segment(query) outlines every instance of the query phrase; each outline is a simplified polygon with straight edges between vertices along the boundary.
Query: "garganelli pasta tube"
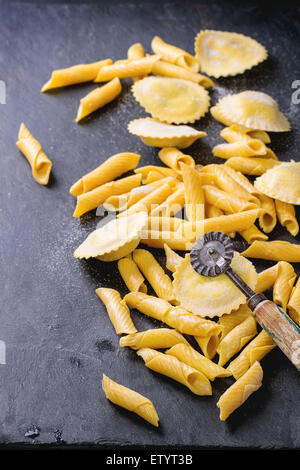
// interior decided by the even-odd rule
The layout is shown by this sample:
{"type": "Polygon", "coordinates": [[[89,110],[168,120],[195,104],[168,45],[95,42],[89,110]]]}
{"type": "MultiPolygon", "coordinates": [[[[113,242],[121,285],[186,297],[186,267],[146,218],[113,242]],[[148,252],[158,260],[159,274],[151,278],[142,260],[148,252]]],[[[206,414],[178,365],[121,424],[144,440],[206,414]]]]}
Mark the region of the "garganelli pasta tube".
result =
{"type": "Polygon", "coordinates": [[[201,172],[212,174],[215,176],[215,182],[218,187],[222,190],[230,194],[234,194],[236,196],[240,198],[245,199],[256,204],[259,202],[256,197],[251,194],[238,180],[233,177],[230,171],[231,169],[224,166],[224,165],[211,164],[202,168],[201,172]]]}
{"type": "Polygon", "coordinates": [[[243,404],[251,394],[258,390],[262,384],[263,372],[259,362],[255,362],[245,374],[240,378],[230,387],[221,396],[216,406],[220,409],[220,420],[224,421],[229,417],[232,412],[243,404]]]}
{"type": "Polygon", "coordinates": [[[105,66],[99,70],[99,72],[94,82],[100,82],[107,81],[111,80],[115,78],[119,78],[141,77],[147,75],[151,72],[153,65],[159,59],[159,55],[151,55],[153,56],[144,57],[139,59],[127,61],[124,63],[117,63],[110,65],[105,66]]]}
{"type": "Polygon", "coordinates": [[[80,104],[76,118],[76,122],[78,122],[90,114],[114,100],[122,91],[122,87],[119,78],[115,78],[104,85],[93,90],[80,100],[80,104]]]}
{"type": "Polygon", "coordinates": [[[170,245],[168,246],[174,250],[190,251],[192,247],[193,243],[187,238],[185,238],[176,232],[151,230],[147,232],[147,238],[142,237],[141,242],[152,248],[158,248],[163,249],[165,244],[170,245]]]}
{"type": "Polygon", "coordinates": [[[54,88],[58,88],[94,80],[99,72],[100,68],[112,64],[112,59],[106,59],[97,62],[86,64],[81,64],[77,65],[67,68],[53,71],[51,77],[47,83],[42,87],[41,91],[44,92],[54,88]]]}
{"type": "Polygon", "coordinates": [[[228,213],[233,213],[245,211],[257,208],[257,205],[245,199],[240,198],[234,194],[232,195],[214,186],[208,185],[204,185],[202,188],[204,192],[205,201],[209,204],[212,204],[222,210],[228,213]]]}
{"type": "MultiPolygon", "coordinates": [[[[140,43],[135,43],[128,49],[127,56],[129,61],[132,61],[140,59],[144,57],[145,56],[144,49],[143,45],[140,43]]],[[[141,79],[142,78],[144,78],[144,76],[139,76],[141,77],[133,77],[133,81],[135,82],[141,79]]]]}
{"type": "Polygon", "coordinates": [[[220,332],[222,328],[214,322],[197,316],[180,307],[173,307],[170,303],[163,299],[161,299],[138,292],[133,292],[128,294],[124,297],[124,301],[131,307],[137,309],[144,314],[163,322],[171,327],[176,329],[182,333],[185,334],[200,336],[209,336],[212,332],[216,333],[220,332]]]}
{"type": "Polygon", "coordinates": [[[103,204],[104,208],[109,211],[122,211],[127,209],[142,199],[157,188],[161,186],[164,182],[168,181],[168,178],[164,178],[159,181],[157,181],[134,188],[127,193],[120,195],[114,195],[107,198],[103,204]]]}
{"type": "Polygon", "coordinates": [[[96,288],[96,293],[105,305],[108,314],[117,334],[132,334],[138,332],[134,325],[132,321],[130,316],[130,312],[125,302],[121,298],[119,292],[113,289],[107,288],[96,288]]]}
{"type": "Polygon", "coordinates": [[[82,177],[75,183],[74,183],[70,189],[70,195],[78,196],[106,183],[114,180],[122,174],[134,169],[138,164],[140,159],[140,155],[129,152],[124,152],[113,155],[106,160],[106,161],[96,168],[82,177]]]}
{"type": "Polygon", "coordinates": [[[176,148],[172,147],[164,147],[166,148],[162,148],[159,152],[158,155],[160,159],[163,163],[181,174],[182,169],[181,171],[180,163],[183,163],[190,167],[195,168],[195,162],[194,158],[187,154],[185,154],[176,148]]]}
{"type": "Polygon", "coordinates": [[[79,217],[85,213],[91,210],[96,208],[100,205],[104,203],[108,196],[115,195],[119,195],[127,192],[136,187],[140,185],[141,179],[141,175],[135,175],[127,177],[114,181],[110,182],[95,188],[89,192],[81,194],[77,198],[77,204],[74,212],[72,217],[79,217]]]}
{"type": "Polygon", "coordinates": [[[217,352],[219,355],[219,360],[218,364],[221,366],[228,362],[229,359],[243,348],[257,333],[256,321],[252,315],[249,315],[244,321],[231,330],[219,344],[217,348],[217,352]]]}
{"type": "Polygon", "coordinates": [[[211,395],[212,393],[210,382],[206,376],[199,371],[180,361],[176,357],[165,354],[149,348],[142,348],[136,353],[144,360],[146,367],[154,371],[171,378],[176,381],[184,385],[197,395],[211,395]]]}
{"type": "Polygon", "coordinates": [[[294,205],[284,202],[275,199],[276,214],[281,225],[287,229],[294,237],[298,235],[299,229],[299,225],[296,217],[294,205]]]}
{"type": "Polygon", "coordinates": [[[237,156],[242,157],[262,156],[266,154],[266,148],[263,142],[255,139],[251,139],[246,142],[244,141],[239,141],[230,143],[220,144],[214,147],[212,151],[214,156],[221,158],[226,159],[237,156]]]}
{"type": "Polygon", "coordinates": [[[123,347],[128,346],[135,350],[143,348],[161,349],[170,348],[175,345],[179,343],[188,344],[184,337],[177,331],[173,329],[165,328],[155,328],[129,335],[120,338],[120,346],[123,347]]]}
{"type": "Polygon", "coordinates": [[[155,291],[158,297],[162,298],[166,300],[174,300],[174,296],[172,282],[168,275],[164,271],[160,265],[149,251],[142,249],[136,249],[133,253],[133,259],[136,264],[155,291]]]}
{"type": "MultiPolygon", "coordinates": [[[[134,213],[144,211],[149,213],[155,207],[159,205],[172,193],[173,189],[176,185],[176,180],[172,178],[170,179],[150,193],[126,210],[117,216],[120,217],[127,216],[134,213]]],[[[141,173],[134,176],[142,177],[141,173]]]]}
{"type": "Polygon", "coordinates": [[[170,348],[165,354],[171,355],[195,369],[200,371],[212,381],[217,377],[227,377],[233,374],[222,367],[216,364],[198,352],[188,344],[181,344],[179,343],[170,348]]]}
{"type": "Polygon", "coordinates": [[[118,261],[118,268],[121,275],[129,291],[139,291],[147,293],[147,287],[144,282],[144,278],[138,268],[136,264],[133,260],[131,254],[123,258],[118,261]]]}
{"type": "Polygon", "coordinates": [[[262,232],[254,225],[248,229],[244,230],[239,232],[242,237],[250,244],[254,242],[256,240],[268,240],[268,236],[262,232]]]}
{"type": "Polygon", "coordinates": [[[288,304],[288,309],[289,315],[299,326],[300,324],[300,281],[299,278],[295,286],[292,291],[288,304]]]}
{"type": "Polygon", "coordinates": [[[52,167],[52,163],[43,151],[41,145],[32,135],[23,123],[22,123],[20,127],[18,136],[18,140],[16,144],[19,149],[27,159],[32,169],[32,173],[33,177],[39,184],[46,185],[48,184],[49,179],[52,167]]]}
{"type": "Polygon", "coordinates": [[[180,256],[174,251],[166,244],[164,244],[164,248],[166,257],[166,266],[171,272],[175,272],[177,264],[178,265],[182,261],[182,257],[180,256]]]}
{"type": "Polygon", "coordinates": [[[158,427],[159,418],[153,404],[149,399],[138,393],[133,390],[119,384],[111,380],[110,378],[103,374],[102,387],[108,400],[117,405],[130,411],[135,413],[147,421],[154,426],[158,427]]]}
{"type": "Polygon", "coordinates": [[[233,125],[223,128],[221,132],[220,131],[220,136],[229,143],[241,142],[248,142],[252,137],[248,134],[247,129],[247,128],[238,124],[231,124],[233,125]]]}
{"type": "Polygon", "coordinates": [[[280,261],[275,265],[263,271],[258,275],[258,279],[255,291],[258,292],[263,292],[273,286],[273,301],[277,304],[281,306],[284,311],[286,311],[286,307],[291,294],[294,283],[296,279],[296,274],[294,269],[292,265],[284,261],[280,261]]]}
{"type": "Polygon", "coordinates": [[[227,160],[225,164],[226,167],[230,167],[237,171],[239,171],[244,174],[255,176],[260,176],[265,173],[267,169],[273,168],[275,166],[280,164],[282,162],[269,158],[260,158],[240,157],[232,157],[227,160]]]}
{"type": "Polygon", "coordinates": [[[180,211],[184,207],[185,201],[185,193],[183,184],[180,182],[174,192],[167,197],[167,199],[154,209],[152,210],[151,215],[157,215],[166,216],[170,217],[173,216],[180,211]]]}
{"type": "Polygon", "coordinates": [[[163,167],[157,166],[149,165],[147,166],[141,167],[136,169],[135,172],[137,174],[142,174],[142,183],[145,184],[150,183],[147,179],[149,175],[151,172],[160,173],[161,177],[161,179],[163,178],[170,177],[177,178],[178,176],[178,172],[170,168],[163,167]]]}
{"type": "Polygon", "coordinates": [[[177,65],[162,60],[158,60],[160,61],[155,62],[152,68],[152,74],[160,76],[170,77],[175,78],[187,80],[197,83],[205,88],[213,86],[213,81],[207,77],[201,74],[192,71],[177,65]]]}
{"type": "Polygon", "coordinates": [[[220,317],[218,321],[218,324],[222,326],[222,330],[220,336],[220,340],[223,340],[228,333],[234,328],[238,325],[242,323],[245,319],[249,317],[252,313],[250,309],[246,304],[242,304],[238,309],[228,314],[225,314],[220,317]]]}
{"type": "Polygon", "coordinates": [[[193,233],[192,227],[185,224],[184,228],[185,228],[184,236],[191,241],[194,241],[202,235],[209,232],[214,231],[221,231],[225,233],[238,232],[250,228],[254,223],[256,219],[262,211],[259,209],[254,209],[238,213],[209,218],[202,221],[198,221],[196,224],[196,229],[193,233]]]}
{"type": "Polygon", "coordinates": [[[231,372],[235,379],[238,380],[241,376],[245,374],[248,369],[257,361],[259,361],[273,349],[274,349],[276,345],[274,342],[266,332],[265,330],[262,330],[243,350],[236,359],[231,362],[227,368],[227,370],[231,372]]]}
{"type": "Polygon", "coordinates": [[[205,337],[201,337],[195,336],[195,339],[200,347],[205,357],[209,359],[213,359],[217,351],[217,347],[220,341],[219,334],[220,333],[212,333],[212,334],[205,337]]]}
{"type": "Polygon", "coordinates": [[[193,56],[189,54],[185,51],[175,46],[165,43],[159,36],[155,36],[151,43],[151,47],[155,54],[159,54],[165,61],[175,64],[181,67],[185,68],[194,72],[198,72],[199,68],[198,62],[193,56]]]}
{"type": "Polygon", "coordinates": [[[295,244],[284,241],[277,240],[273,241],[254,241],[252,245],[241,254],[246,257],[277,261],[300,262],[300,245],[295,244]]]}
{"type": "Polygon", "coordinates": [[[185,208],[188,219],[193,223],[199,220],[204,219],[204,193],[202,187],[202,183],[201,178],[198,172],[194,169],[184,163],[180,163],[185,192],[185,202],[186,206],[185,208]]]}

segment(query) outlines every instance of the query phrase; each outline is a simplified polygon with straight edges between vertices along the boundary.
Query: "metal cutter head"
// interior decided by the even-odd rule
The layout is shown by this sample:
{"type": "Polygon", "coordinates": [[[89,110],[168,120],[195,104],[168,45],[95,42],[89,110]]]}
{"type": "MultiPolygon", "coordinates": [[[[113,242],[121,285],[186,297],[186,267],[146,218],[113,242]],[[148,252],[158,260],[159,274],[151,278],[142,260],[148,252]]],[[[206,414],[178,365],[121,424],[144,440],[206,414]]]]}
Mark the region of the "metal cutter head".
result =
{"type": "Polygon", "coordinates": [[[233,244],[230,237],[221,232],[209,232],[198,239],[195,244],[194,244],[190,253],[190,259],[191,265],[196,272],[204,276],[213,277],[218,275],[227,271],[234,255],[233,244]]]}

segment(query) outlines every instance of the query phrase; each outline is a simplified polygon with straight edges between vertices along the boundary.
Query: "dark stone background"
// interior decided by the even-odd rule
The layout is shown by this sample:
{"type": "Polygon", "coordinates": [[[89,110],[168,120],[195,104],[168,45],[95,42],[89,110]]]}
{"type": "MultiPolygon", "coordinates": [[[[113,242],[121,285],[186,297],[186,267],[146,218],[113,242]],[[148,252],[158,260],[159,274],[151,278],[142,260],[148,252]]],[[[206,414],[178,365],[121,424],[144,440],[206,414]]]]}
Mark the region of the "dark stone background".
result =
{"type": "MultiPolygon", "coordinates": [[[[135,445],[297,448],[300,444],[299,375],[278,349],[263,360],[264,379],[262,388],[225,423],[219,421],[216,401],[232,380],[215,381],[213,398],[194,396],[182,386],[147,369],[133,351],[118,348],[118,339],[94,290],[100,286],[114,287],[126,292],[115,263],[81,262],[73,258],[73,251],[98,223],[93,212],[79,220],[72,218],[75,201],[68,193],[69,186],[83,174],[92,169],[114,153],[128,151],[142,153],[141,164],[159,164],[157,150],[146,146],[126,131],[129,120],[146,115],[129,93],[130,81],[125,82],[121,97],[80,124],[74,122],[80,98],[94,87],[93,83],[44,94],[40,93],[41,86],[55,69],[109,57],[116,59],[124,57],[130,44],[140,40],[150,52],[150,42],[155,33],[191,52],[196,33],[205,28],[227,30],[248,34],[262,42],[269,51],[269,60],[241,76],[217,80],[211,94],[212,104],[227,93],[251,89],[267,92],[277,99],[281,109],[290,119],[293,129],[290,133],[272,135],[272,147],[282,160],[297,159],[300,142],[299,123],[299,106],[291,104],[292,82],[300,78],[299,51],[299,9],[286,3],[280,8],[259,2],[160,1],[60,2],[20,2],[0,0],[0,77],[7,85],[7,104],[0,106],[0,222],[1,232],[0,255],[1,264],[0,281],[1,289],[0,338],[7,344],[7,365],[0,365],[0,443],[50,443],[114,445],[135,445]],[[108,403],[100,386],[103,371],[112,378],[146,395],[154,401],[161,420],[160,429],[155,429],[139,418],[108,403]],[[15,146],[19,125],[23,120],[54,163],[50,186],[44,188],[33,181],[29,166],[15,146]],[[24,435],[36,426],[40,434],[34,440],[24,435]]],[[[208,132],[208,136],[195,144],[189,151],[201,164],[213,161],[210,148],[221,140],[219,133],[222,127],[208,116],[195,126],[208,132]]],[[[133,318],[138,329],[152,327],[154,322],[135,312],[133,318]]],[[[290,239],[279,226],[272,234],[273,238],[290,239]]],[[[273,264],[256,262],[258,269],[273,264]]]]}

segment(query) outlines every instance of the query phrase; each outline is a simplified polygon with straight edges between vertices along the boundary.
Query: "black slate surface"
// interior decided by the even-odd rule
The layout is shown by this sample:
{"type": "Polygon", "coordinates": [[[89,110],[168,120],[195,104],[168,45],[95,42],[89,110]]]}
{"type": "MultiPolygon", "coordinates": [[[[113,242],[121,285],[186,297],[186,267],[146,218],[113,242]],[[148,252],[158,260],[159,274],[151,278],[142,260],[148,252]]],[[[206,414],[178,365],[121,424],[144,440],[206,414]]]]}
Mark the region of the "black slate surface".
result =
{"type": "MultiPolygon", "coordinates": [[[[194,396],[182,386],[146,369],[133,351],[121,349],[104,308],[93,291],[100,286],[114,287],[126,294],[115,264],[79,261],[73,258],[73,251],[99,221],[93,212],[79,220],[71,218],[75,201],[68,193],[69,185],[115,152],[128,151],[142,153],[141,164],[159,164],[156,150],[144,145],[126,130],[129,120],[146,115],[129,93],[130,81],[125,82],[121,97],[79,125],[74,122],[79,101],[94,85],[77,86],[46,94],[40,93],[40,88],[54,69],[108,57],[114,59],[123,58],[132,42],[141,41],[150,52],[150,40],[155,34],[192,52],[194,37],[201,28],[219,29],[245,33],[261,41],[269,51],[269,60],[241,76],[217,80],[211,94],[212,102],[228,93],[249,89],[260,90],[271,94],[291,121],[293,129],[291,133],[272,135],[272,147],[282,160],[299,159],[299,105],[291,104],[292,82],[300,78],[299,53],[299,9],[286,7],[270,9],[261,2],[168,2],[162,1],[84,2],[20,2],[0,0],[0,79],[6,83],[6,104],[0,104],[0,231],[1,288],[0,337],[7,346],[7,365],[0,365],[0,443],[50,443],[114,445],[168,445],[229,447],[296,448],[300,445],[299,375],[277,349],[263,360],[264,379],[262,388],[225,423],[219,421],[216,400],[232,380],[215,381],[212,398],[194,396]],[[137,417],[109,403],[105,398],[100,386],[103,371],[112,378],[143,393],[154,401],[161,420],[161,428],[155,429],[137,417]],[[42,188],[32,180],[29,166],[15,146],[19,125],[23,120],[54,162],[50,185],[42,188]]],[[[220,140],[219,132],[222,127],[208,116],[195,126],[208,132],[208,136],[189,150],[202,164],[213,161],[210,148],[220,140]]],[[[135,312],[133,318],[138,330],[153,326],[153,321],[135,312]]],[[[279,226],[272,234],[273,238],[290,239],[279,226]]],[[[257,262],[258,269],[270,264],[257,262]]]]}

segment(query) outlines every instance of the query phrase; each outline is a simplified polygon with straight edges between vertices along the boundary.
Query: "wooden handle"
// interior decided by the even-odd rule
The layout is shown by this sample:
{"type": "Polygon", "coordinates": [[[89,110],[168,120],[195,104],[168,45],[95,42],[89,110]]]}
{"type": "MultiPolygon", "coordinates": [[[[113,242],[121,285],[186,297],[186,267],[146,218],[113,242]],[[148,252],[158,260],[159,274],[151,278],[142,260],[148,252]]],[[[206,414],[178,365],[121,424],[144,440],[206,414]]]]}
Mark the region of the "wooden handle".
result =
{"type": "Polygon", "coordinates": [[[285,314],[281,308],[274,303],[268,300],[266,300],[258,304],[253,313],[258,322],[266,331],[273,340],[300,372],[300,328],[285,314]]]}

